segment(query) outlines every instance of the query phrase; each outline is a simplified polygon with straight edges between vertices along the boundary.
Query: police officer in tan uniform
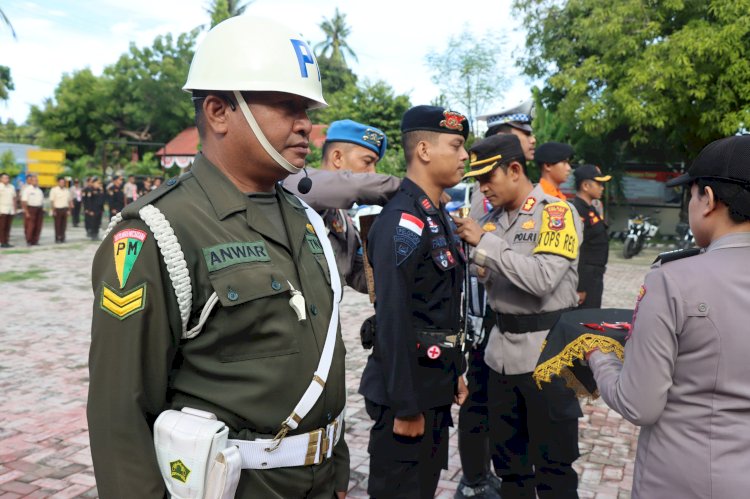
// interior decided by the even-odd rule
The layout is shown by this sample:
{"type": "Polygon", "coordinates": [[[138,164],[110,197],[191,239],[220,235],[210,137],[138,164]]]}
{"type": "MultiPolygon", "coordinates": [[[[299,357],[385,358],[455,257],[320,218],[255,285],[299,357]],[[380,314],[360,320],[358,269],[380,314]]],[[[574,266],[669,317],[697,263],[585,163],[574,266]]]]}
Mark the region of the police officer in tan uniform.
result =
{"type": "Polygon", "coordinates": [[[15,188],[10,182],[10,176],[4,172],[0,172],[0,247],[5,248],[9,248],[14,245],[9,244],[10,232],[12,221],[16,213],[16,192],[15,188]]]}
{"type": "Polygon", "coordinates": [[[94,292],[88,414],[92,456],[100,498],[163,498],[167,483],[177,491],[194,486],[206,468],[187,464],[202,457],[188,453],[163,463],[164,449],[154,441],[154,422],[174,410],[210,421],[210,413],[230,429],[225,452],[241,453],[241,468],[235,498],[344,498],[349,480],[348,450],[342,436],[345,398],[344,351],[338,320],[339,281],[330,246],[326,244],[322,220],[277,183],[303,168],[312,126],[306,110],[325,105],[317,63],[310,47],[298,33],[274,21],[245,15],[228,19],[212,29],[197,48],[184,89],[192,93],[202,148],[190,172],[132,203],[112,222],[94,260],[92,281],[94,292]]]}
{"type": "Polygon", "coordinates": [[[61,243],[65,242],[65,237],[68,214],[73,205],[72,195],[67,185],[64,177],[58,177],[58,181],[57,185],[51,188],[49,194],[50,209],[54,220],[55,238],[55,243],[61,243]]]}
{"type": "Polygon", "coordinates": [[[494,467],[502,480],[501,494],[503,498],[534,497],[536,492],[542,498],[577,498],[577,476],[571,465],[578,456],[577,435],[577,420],[582,414],[574,393],[563,385],[556,384],[539,392],[532,377],[542,344],[549,330],[562,312],[576,306],[578,299],[576,291],[578,250],[582,230],[579,217],[569,204],[546,194],[539,185],[532,184],[526,174],[524,152],[517,137],[505,134],[492,136],[475,143],[471,149],[470,170],[467,176],[477,178],[482,191],[494,209],[481,227],[473,218],[457,219],[459,236],[475,247],[471,253],[471,260],[485,286],[495,322],[485,352],[485,360],[490,369],[487,397],[491,440],[499,457],[494,467]]]}
{"type": "Polygon", "coordinates": [[[287,178],[283,185],[321,214],[326,224],[329,239],[336,255],[338,267],[347,285],[364,294],[368,291],[364,270],[362,247],[360,235],[347,211],[355,203],[362,205],[384,205],[397,191],[401,182],[397,177],[375,173],[375,166],[386,152],[387,138],[379,128],[349,120],[342,120],[331,123],[327,130],[320,169],[305,170],[312,184],[294,177],[287,178]]]}
{"type": "Polygon", "coordinates": [[[38,187],[38,177],[32,174],[27,177],[27,184],[21,189],[21,203],[24,215],[24,228],[27,245],[32,246],[38,245],[43,224],[44,212],[43,210],[44,196],[42,189],[38,187]]]}
{"type": "Polygon", "coordinates": [[[698,248],[662,254],[646,277],[640,292],[633,319],[631,335],[625,346],[624,363],[614,355],[596,350],[587,357],[603,400],[627,420],[641,427],[636,454],[632,495],[633,499],[702,498],[746,498],[750,489],[750,402],[748,324],[750,320],[750,274],[746,271],[750,256],[750,135],[719,139],[704,148],[685,174],[667,182],[668,187],[683,185],[690,190],[689,221],[698,248]]]}

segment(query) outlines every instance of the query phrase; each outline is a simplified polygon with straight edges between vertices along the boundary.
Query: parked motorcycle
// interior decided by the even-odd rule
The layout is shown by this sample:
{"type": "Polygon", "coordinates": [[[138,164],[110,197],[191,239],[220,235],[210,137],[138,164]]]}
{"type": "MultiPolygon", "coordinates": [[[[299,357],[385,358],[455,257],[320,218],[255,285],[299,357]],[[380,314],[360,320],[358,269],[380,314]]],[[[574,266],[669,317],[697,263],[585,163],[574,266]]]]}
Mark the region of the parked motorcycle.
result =
{"type": "Polygon", "coordinates": [[[623,257],[627,259],[631,258],[636,255],[642,250],[646,243],[656,235],[659,229],[659,220],[642,214],[638,214],[629,218],[623,248],[623,257]]]}
{"type": "Polygon", "coordinates": [[[690,227],[688,223],[684,222],[679,222],[676,226],[676,232],[678,236],[677,245],[680,250],[688,249],[695,246],[694,236],[690,227]]]}

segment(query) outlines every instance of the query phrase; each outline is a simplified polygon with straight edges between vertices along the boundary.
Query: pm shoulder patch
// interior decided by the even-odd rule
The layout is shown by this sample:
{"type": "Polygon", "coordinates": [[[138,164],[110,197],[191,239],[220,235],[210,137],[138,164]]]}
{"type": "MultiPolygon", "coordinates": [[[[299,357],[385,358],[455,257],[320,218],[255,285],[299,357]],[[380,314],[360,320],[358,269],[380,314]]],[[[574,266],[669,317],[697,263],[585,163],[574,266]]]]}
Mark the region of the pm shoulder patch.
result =
{"type": "Polygon", "coordinates": [[[105,283],[101,283],[103,284],[100,301],[100,308],[117,319],[122,320],[144,309],[146,301],[146,283],[141,284],[131,291],[121,293],[116,290],[105,283]]]}
{"type": "Polygon", "coordinates": [[[533,252],[535,254],[540,253],[555,254],[573,260],[578,256],[579,241],[573,218],[573,213],[568,204],[562,201],[548,204],[544,208],[542,222],[537,240],[537,245],[533,252]]]}
{"type": "Polygon", "coordinates": [[[124,288],[130,273],[139,255],[147,235],[145,231],[137,229],[124,229],[114,234],[113,239],[115,267],[120,286],[120,289],[124,288]]]}

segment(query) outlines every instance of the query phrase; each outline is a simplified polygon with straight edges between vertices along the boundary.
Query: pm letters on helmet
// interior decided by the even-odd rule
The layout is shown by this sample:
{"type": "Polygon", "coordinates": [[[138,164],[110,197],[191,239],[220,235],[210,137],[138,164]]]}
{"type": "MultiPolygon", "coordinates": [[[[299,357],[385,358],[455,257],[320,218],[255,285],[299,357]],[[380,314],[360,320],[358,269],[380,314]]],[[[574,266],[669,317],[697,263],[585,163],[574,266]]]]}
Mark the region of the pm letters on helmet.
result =
{"type": "Polygon", "coordinates": [[[294,39],[290,39],[295,51],[300,68],[301,76],[305,78],[309,77],[307,68],[307,64],[311,64],[315,66],[317,72],[318,82],[321,79],[319,67],[317,65],[313,53],[307,43],[301,40],[294,39]]]}

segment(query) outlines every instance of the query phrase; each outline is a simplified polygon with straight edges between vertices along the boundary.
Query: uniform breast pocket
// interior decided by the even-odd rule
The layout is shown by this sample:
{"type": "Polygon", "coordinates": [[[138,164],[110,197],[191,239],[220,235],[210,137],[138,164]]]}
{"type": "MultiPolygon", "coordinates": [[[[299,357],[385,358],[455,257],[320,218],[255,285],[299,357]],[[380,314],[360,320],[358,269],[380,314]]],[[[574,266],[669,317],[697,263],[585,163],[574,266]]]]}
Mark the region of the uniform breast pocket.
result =
{"type": "Polygon", "coordinates": [[[207,327],[215,330],[219,340],[218,351],[221,362],[229,362],[295,354],[299,352],[298,337],[301,329],[294,311],[289,304],[290,295],[290,285],[281,270],[273,264],[261,264],[233,266],[210,274],[209,278],[221,304],[217,309],[215,317],[208,321],[207,327]]]}

